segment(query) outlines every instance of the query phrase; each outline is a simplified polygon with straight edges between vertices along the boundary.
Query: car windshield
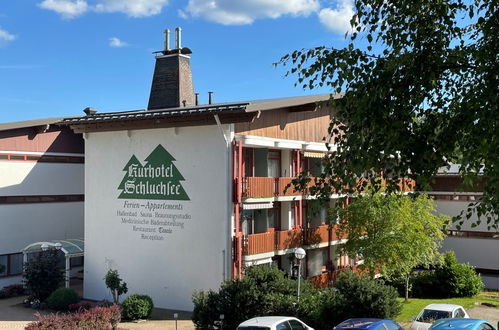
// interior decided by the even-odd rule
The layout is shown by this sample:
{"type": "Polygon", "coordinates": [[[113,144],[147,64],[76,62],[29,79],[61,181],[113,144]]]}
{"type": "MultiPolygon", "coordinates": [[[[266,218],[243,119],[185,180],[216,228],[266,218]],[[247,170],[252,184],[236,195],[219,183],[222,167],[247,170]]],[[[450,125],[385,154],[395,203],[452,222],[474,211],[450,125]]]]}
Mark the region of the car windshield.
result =
{"type": "Polygon", "coordinates": [[[432,323],[436,320],[444,318],[448,318],[452,317],[451,312],[447,311],[443,311],[435,310],[425,309],[421,315],[416,321],[428,323],[432,323]]]}

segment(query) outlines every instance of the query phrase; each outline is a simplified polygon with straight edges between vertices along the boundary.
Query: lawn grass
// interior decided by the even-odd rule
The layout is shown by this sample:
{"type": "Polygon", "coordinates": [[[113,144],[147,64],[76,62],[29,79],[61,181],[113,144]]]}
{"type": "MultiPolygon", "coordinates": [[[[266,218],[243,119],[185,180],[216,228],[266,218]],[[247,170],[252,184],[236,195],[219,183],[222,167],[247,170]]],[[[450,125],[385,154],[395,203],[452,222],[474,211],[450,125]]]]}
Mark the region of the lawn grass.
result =
{"type": "Polygon", "coordinates": [[[445,303],[461,305],[466,309],[473,307],[477,302],[484,303],[490,303],[495,305],[499,305],[499,299],[491,298],[484,295],[496,295],[492,292],[484,292],[474,297],[455,298],[441,299],[428,299],[410,298],[408,302],[405,302],[403,298],[398,298],[401,303],[403,307],[401,312],[395,319],[395,321],[400,322],[412,322],[412,317],[417,316],[420,311],[427,305],[433,303],[445,303]]]}

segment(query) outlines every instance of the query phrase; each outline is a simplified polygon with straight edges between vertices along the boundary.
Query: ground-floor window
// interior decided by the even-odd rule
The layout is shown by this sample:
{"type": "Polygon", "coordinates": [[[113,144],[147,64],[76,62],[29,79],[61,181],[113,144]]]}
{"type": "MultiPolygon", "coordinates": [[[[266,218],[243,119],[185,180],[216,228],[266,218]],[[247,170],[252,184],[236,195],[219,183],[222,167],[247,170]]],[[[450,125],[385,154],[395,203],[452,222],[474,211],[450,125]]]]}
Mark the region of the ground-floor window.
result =
{"type": "Polygon", "coordinates": [[[0,265],[5,266],[0,268],[1,272],[0,273],[0,277],[14,276],[22,274],[23,266],[23,253],[16,253],[10,254],[0,255],[0,265]]]}

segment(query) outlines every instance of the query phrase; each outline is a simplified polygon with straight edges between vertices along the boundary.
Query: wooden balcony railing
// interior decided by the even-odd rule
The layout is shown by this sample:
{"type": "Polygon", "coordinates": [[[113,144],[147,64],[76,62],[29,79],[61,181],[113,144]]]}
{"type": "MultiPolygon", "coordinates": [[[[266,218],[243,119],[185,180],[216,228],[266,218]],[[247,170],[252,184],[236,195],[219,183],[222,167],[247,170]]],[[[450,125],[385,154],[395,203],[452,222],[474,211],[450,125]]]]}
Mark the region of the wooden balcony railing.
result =
{"type": "Polygon", "coordinates": [[[300,191],[295,191],[293,186],[291,183],[294,178],[292,177],[281,177],[277,178],[277,188],[276,195],[281,196],[294,196],[301,195],[304,194],[300,191]],[[290,184],[289,188],[284,192],[285,189],[288,184],[290,184]]]}
{"type": "Polygon", "coordinates": [[[272,252],[278,250],[285,250],[295,248],[304,245],[310,245],[328,242],[330,240],[338,240],[334,227],[329,234],[329,225],[324,225],[314,228],[310,228],[305,231],[301,229],[297,229],[280,231],[264,233],[252,234],[245,236],[244,250],[243,251],[245,255],[272,252]]]}
{"type": "Polygon", "coordinates": [[[331,271],[326,272],[309,278],[308,279],[313,285],[319,288],[327,287],[332,285],[336,280],[339,275],[343,272],[347,270],[351,270],[355,272],[357,272],[356,267],[353,267],[347,266],[342,268],[331,271]]]}
{"type": "Polygon", "coordinates": [[[244,245],[243,253],[247,255],[257,254],[262,253],[271,252],[275,250],[276,246],[275,238],[276,238],[275,232],[271,232],[267,233],[262,233],[247,235],[244,245]]]}
{"type": "Polygon", "coordinates": [[[293,230],[289,230],[281,231],[276,232],[278,238],[277,241],[277,250],[282,250],[299,247],[303,245],[303,233],[302,229],[297,229],[293,230]]]}
{"type": "Polygon", "coordinates": [[[244,177],[242,184],[242,193],[243,197],[251,197],[255,198],[264,197],[274,197],[275,195],[276,178],[270,177],[244,177]]]}

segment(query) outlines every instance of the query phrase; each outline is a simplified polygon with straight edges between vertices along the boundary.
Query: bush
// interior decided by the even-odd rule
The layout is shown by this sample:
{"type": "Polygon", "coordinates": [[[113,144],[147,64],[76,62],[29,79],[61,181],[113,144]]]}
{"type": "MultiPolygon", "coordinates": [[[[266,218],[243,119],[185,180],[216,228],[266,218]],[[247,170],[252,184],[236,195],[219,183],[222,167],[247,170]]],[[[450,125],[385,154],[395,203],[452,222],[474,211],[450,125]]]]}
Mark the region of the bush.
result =
{"type": "Polygon", "coordinates": [[[82,309],[74,313],[68,314],[51,314],[43,316],[38,313],[35,314],[38,320],[28,324],[25,329],[30,330],[43,330],[52,329],[63,330],[84,329],[88,330],[115,329],[120,321],[121,319],[121,311],[119,305],[114,305],[110,307],[95,307],[88,310],[82,309]]]}
{"type": "Polygon", "coordinates": [[[63,272],[58,265],[58,256],[57,251],[53,251],[51,250],[38,253],[37,257],[25,263],[24,273],[23,274],[25,286],[36,299],[43,301],[55,290],[59,287],[64,278],[63,272]]]}
{"type": "Polygon", "coordinates": [[[411,296],[417,298],[441,298],[464,297],[468,297],[476,295],[482,291],[484,287],[481,277],[476,272],[474,268],[468,264],[458,263],[453,251],[448,251],[445,256],[444,261],[441,265],[437,265],[433,270],[429,271],[415,273],[412,277],[412,289],[411,296]]]}
{"type": "Polygon", "coordinates": [[[396,316],[400,310],[400,304],[396,301],[397,294],[394,288],[385,286],[382,282],[366,277],[359,278],[350,272],[340,276],[334,288],[317,289],[307,281],[302,281],[302,289],[299,302],[297,298],[297,281],[286,278],[284,273],[276,268],[271,268],[264,266],[257,266],[246,269],[244,279],[226,280],[218,291],[195,292],[193,296],[194,308],[192,319],[197,328],[208,329],[220,329],[219,314],[224,314],[223,328],[234,329],[243,321],[256,316],[283,315],[293,316],[299,318],[309,325],[318,330],[323,329],[330,329],[339,322],[351,317],[375,317],[390,318],[396,316]]]}
{"type": "Polygon", "coordinates": [[[283,272],[274,267],[271,268],[263,265],[246,268],[244,279],[226,280],[218,291],[195,292],[193,296],[194,309],[192,318],[197,328],[208,329],[216,329],[220,328],[219,314],[224,314],[223,328],[234,329],[243,321],[256,316],[275,315],[280,314],[296,316],[303,310],[300,306],[304,305],[308,295],[318,294],[318,290],[314,288],[306,281],[302,281],[302,287],[300,304],[297,303],[296,295],[297,291],[296,281],[286,278],[283,272]]]}
{"type": "Polygon", "coordinates": [[[132,320],[143,319],[148,318],[150,315],[154,306],[151,298],[146,295],[141,295],[135,294],[127,297],[124,301],[122,305],[122,315],[124,319],[132,320]]]}
{"type": "Polygon", "coordinates": [[[55,310],[68,310],[69,305],[79,303],[80,299],[79,295],[73,289],[67,288],[59,288],[52,293],[47,299],[47,303],[49,308],[55,310]]]}
{"type": "Polygon", "coordinates": [[[455,255],[453,251],[448,251],[445,256],[445,261],[442,266],[436,269],[435,274],[440,290],[438,291],[442,297],[468,297],[476,295],[482,291],[484,287],[483,282],[479,274],[477,274],[474,268],[468,264],[458,263],[455,255]]]}
{"type": "Polygon", "coordinates": [[[328,304],[324,307],[323,316],[330,315],[329,326],[333,326],[342,321],[349,318],[376,318],[389,319],[393,318],[399,314],[401,310],[401,305],[397,300],[398,294],[395,288],[386,285],[381,281],[365,275],[359,276],[350,271],[346,271],[341,273],[331,290],[337,290],[338,296],[331,295],[332,299],[330,299],[328,304]]]}

